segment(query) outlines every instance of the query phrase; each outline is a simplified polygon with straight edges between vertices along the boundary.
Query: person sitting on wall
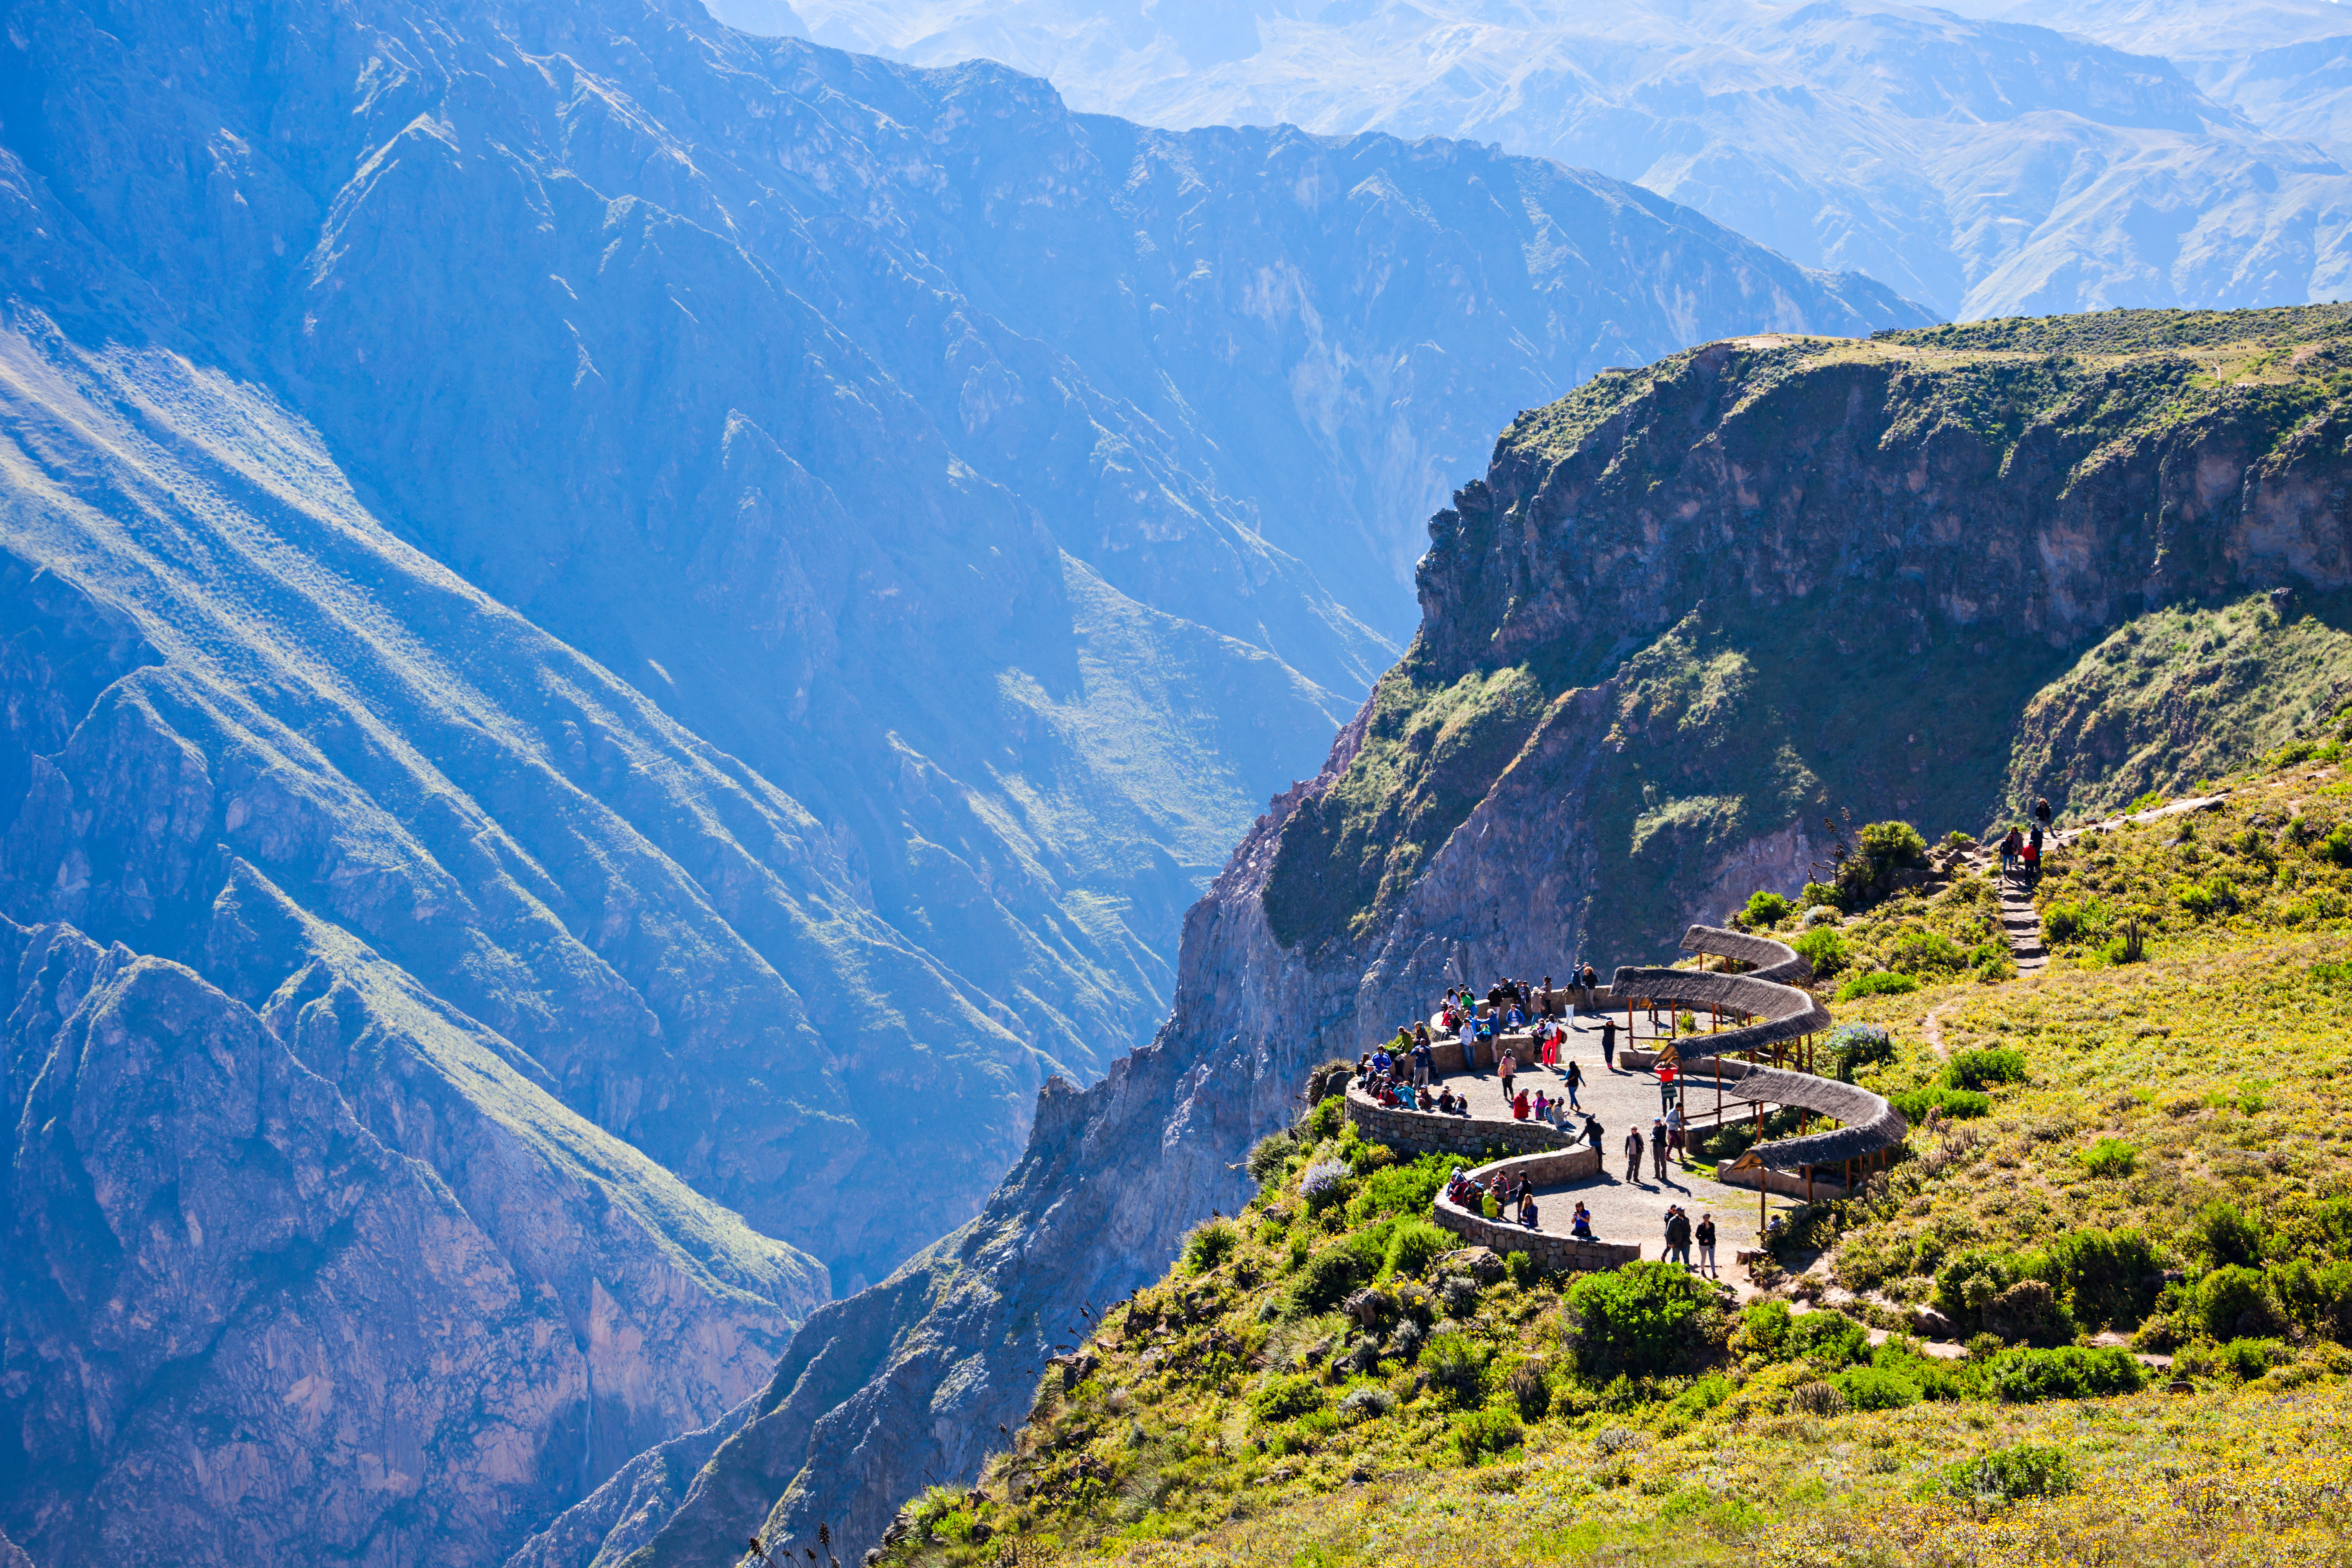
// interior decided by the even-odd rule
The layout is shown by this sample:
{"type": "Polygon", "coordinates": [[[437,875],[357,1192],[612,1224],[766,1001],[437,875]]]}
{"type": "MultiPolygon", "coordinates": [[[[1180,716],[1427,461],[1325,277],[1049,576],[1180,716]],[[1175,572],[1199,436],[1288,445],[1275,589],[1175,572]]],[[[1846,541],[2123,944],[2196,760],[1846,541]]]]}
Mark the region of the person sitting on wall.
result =
{"type": "Polygon", "coordinates": [[[1591,1226],[1591,1218],[1585,1204],[1578,1202],[1571,1221],[1570,1235],[1574,1238],[1590,1241],[1596,1239],[1591,1226]]]}
{"type": "Polygon", "coordinates": [[[1414,1085],[1400,1078],[1395,1084],[1395,1097],[1402,1110],[1417,1110],[1421,1109],[1414,1085]]]}
{"type": "Polygon", "coordinates": [[[1381,1075],[1390,1074],[1393,1069],[1394,1062],[1387,1049],[1384,1046],[1374,1050],[1370,1058],[1370,1064],[1375,1073],[1381,1075]]]}
{"type": "Polygon", "coordinates": [[[1376,1080],[1374,1097],[1382,1107],[1394,1108],[1399,1104],[1399,1098],[1395,1089],[1388,1079],[1376,1080]]]}
{"type": "Polygon", "coordinates": [[[1531,1191],[1522,1191],[1518,1207],[1518,1224],[1530,1231],[1538,1228],[1538,1210],[1531,1191]]]}
{"type": "Polygon", "coordinates": [[[1557,1102],[1551,1100],[1543,1089],[1538,1089],[1535,1094],[1532,1111],[1532,1120],[1548,1123],[1552,1120],[1552,1109],[1557,1102]]]}

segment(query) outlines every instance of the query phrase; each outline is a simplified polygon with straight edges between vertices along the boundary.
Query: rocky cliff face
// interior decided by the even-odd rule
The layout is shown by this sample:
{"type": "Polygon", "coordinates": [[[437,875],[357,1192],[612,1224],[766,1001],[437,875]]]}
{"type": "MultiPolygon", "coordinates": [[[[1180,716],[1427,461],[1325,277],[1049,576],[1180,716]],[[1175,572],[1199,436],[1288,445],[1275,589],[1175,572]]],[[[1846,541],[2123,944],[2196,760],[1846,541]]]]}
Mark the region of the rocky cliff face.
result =
{"type": "MultiPolygon", "coordinates": [[[[2075,806],[2050,714],[2081,710],[2084,670],[2110,632],[2179,618],[2168,606],[2285,587],[2295,635],[2242,608],[2263,658],[2306,659],[2323,643],[2342,650],[2348,549],[2346,309],[2226,317],[2126,314],[1888,336],[1866,344],[1769,339],[1723,342],[1593,385],[1514,425],[1487,473],[1432,521],[1421,633],[1307,784],[1277,797],[1188,920],[1174,1011],[1156,1039],[1083,1093],[1048,1086],[1028,1152],[978,1220],[877,1290],[824,1309],[684,1496],[601,1537],[584,1509],[532,1563],[692,1563],[757,1521],[797,1545],[823,1521],[863,1546],[924,1476],[963,1476],[1024,1413],[1042,1357],[1085,1328],[1081,1311],[1158,1276],[1187,1226],[1244,1198],[1241,1152],[1284,1119],[1306,1068],[1412,1016],[1452,977],[1558,973],[1580,952],[1604,969],[1667,953],[1683,923],[1761,885],[1795,890],[1829,809],[1976,826],[2022,788],[2075,806]]],[[[2154,710],[2117,716],[2144,733],[2154,710]]]]}

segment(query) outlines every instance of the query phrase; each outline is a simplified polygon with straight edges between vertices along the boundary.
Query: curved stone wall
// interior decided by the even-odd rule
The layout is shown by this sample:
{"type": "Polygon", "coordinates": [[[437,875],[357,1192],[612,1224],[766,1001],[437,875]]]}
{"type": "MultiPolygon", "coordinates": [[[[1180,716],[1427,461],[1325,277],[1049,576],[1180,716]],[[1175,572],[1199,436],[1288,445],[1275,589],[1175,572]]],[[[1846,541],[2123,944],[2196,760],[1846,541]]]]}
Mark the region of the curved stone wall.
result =
{"type": "MultiPolygon", "coordinates": [[[[1531,1231],[1514,1223],[1488,1219],[1450,1201],[1441,1194],[1433,1205],[1433,1221],[1474,1245],[1483,1245],[1503,1256],[1514,1251],[1526,1252],[1538,1267],[1549,1272],[1612,1268],[1640,1259],[1643,1251],[1639,1243],[1580,1240],[1549,1231],[1531,1231]]],[[[1601,1152],[1588,1147],[1508,1158],[1479,1167],[1469,1173],[1483,1180],[1500,1171],[1524,1175],[1538,1185],[1590,1180],[1601,1173],[1601,1152]]],[[[1550,1204],[1564,1201],[1555,1195],[1550,1204]]]]}

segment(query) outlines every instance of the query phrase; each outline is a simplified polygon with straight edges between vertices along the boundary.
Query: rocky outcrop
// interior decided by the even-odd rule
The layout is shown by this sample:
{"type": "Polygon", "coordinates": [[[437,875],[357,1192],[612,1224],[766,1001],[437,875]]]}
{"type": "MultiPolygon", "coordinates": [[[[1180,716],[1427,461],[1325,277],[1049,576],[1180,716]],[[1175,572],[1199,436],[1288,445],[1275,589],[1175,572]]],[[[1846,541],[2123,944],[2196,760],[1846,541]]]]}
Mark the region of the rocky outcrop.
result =
{"type": "Polygon", "coordinates": [[[1174,1009],[1155,1040],[1085,1092],[1048,1089],[1029,1152],[976,1221],[876,1292],[829,1306],[801,1333],[757,1420],[719,1451],[667,1523],[632,1535],[632,1564],[686,1564],[760,1524],[798,1548],[823,1521],[862,1547],[924,1477],[965,1478],[1024,1412],[1044,1358],[1087,1327],[1081,1310],[1159,1276],[1188,1225],[1245,1199],[1242,1152],[1295,1109],[1286,1092],[1325,1057],[1349,1058],[1462,976],[1560,974],[1581,953],[1601,969],[1672,945],[1691,899],[1837,805],[1941,828],[1999,805],[2022,711],[2104,629],[2177,596],[2234,595],[2312,563],[2316,584],[2347,558],[2341,500],[2316,501],[2252,549],[2242,523],[2276,494],[2344,495],[2336,394],[2322,384],[2281,393],[2201,384],[2174,346],[2184,331],[2325,342],[2345,325],[2334,308],[2194,326],[2168,315],[2094,317],[2101,357],[2070,362],[2072,323],[2010,323],[1863,345],[1775,341],[1716,343],[1531,414],[1504,437],[1488,475],[1433,521],[1420,637],[1337,741],[1318,777],[1277,797],[1187,921],[1174,1009]]]}
{"type": "Polygon", "coordinates": [[[92,942],[68,927],[0,925],[0,974],[5,974],[7,1218],[0,1244],[0,1426],[12,1456],[0,1504],[9,1531],[55,1568],[158,1557],[225,1568],[261,1561],[498,1563],[526,1526],[602,1477],[646,1436],[707,1421],[746,1395],[824,1285],[803,1258],[756,1233],[555,1100],[511,1063],[512,1047],[419,997],[370,953],[353,948],[304,969],[259,1016],[179,964],[92,942]],[[339,1069],[365,1089],[358,1104],[337,1085],[339,1069]]]}

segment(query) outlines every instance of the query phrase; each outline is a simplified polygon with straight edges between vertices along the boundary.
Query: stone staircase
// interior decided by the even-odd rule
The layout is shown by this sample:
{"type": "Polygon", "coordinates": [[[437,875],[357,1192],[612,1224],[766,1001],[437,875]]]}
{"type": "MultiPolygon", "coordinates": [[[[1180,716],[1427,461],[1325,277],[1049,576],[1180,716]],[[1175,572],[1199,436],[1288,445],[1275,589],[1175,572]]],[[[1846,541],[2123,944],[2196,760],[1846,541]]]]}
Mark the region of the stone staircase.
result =
{"type": "Polygon", "coordinates": [[[2021,976],[2040,971],[2047,965],[2048,956],[2043,944],[2039,918],[2032,901],[2029,885],[2013,877],[2000,881],[2001,920],[2004,934],[2021,976]]]}

